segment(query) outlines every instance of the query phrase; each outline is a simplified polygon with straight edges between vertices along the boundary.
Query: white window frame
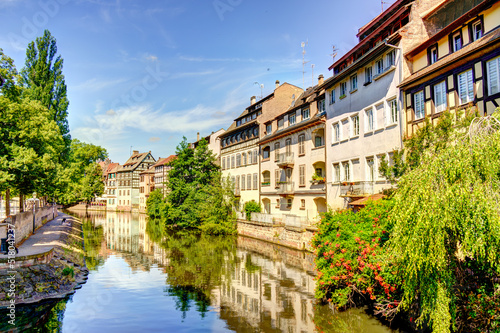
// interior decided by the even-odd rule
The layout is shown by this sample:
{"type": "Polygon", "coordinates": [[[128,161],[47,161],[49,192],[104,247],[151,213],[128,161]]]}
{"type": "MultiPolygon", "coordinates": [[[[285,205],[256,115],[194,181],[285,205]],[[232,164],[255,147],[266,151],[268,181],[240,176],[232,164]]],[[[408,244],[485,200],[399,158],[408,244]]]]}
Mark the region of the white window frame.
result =
{"type": "Polygon", "coordinates": [[[382,58],[378,60],[375,63],[376,75],[379,75],[383,73],[384,71],[383,60],[382,58]]]}
{"type": "Polygon", "coordinates": [[[430,60],[430,64],[434,64],[438,59],[438,50],[437,46],[432,46],[429,51],[430,60]]]}
{"type": "Polygon", "coordinates": [[[365,68],[365,84],[367,83],[371,83],[373,79],[373,73],[372,68],[373,67],[369,66],[365,68]]]}
{"type": "Polygon", "coordinates": [[[481,20],[478,20],[471,25],[472,31],[472,41],[475,41],[483,37],[484,34],[483,29],[483,24],[481,20]],[[481,29],[477,30],[477,28],[478,27],[481,29]],[[479,31],[479,35],[478,37],[478,33],[479,31]]]}
{"type": "Polygon", "coordinates": [[[453,52],[457,52],[458,51],[462,48],[463,48],[463,43],[462,36],[460,31],[456,32],[452,35],[452,42],[453,52]],[[460,44],[458,48],[456,42],[458,39],[460,42],[460,44]],[[458,37],[459,39],[456,38],[458,37]]]}
{"type": "Polygon", "coordinates": [[[350,117],[350,121],[351,125],[350,124],[351,132],[351,137],[355,137],[359,136],[360,132],[360,121],[359,114],[356,114],[350,117]]]}
{"type": "Polygon", "coordinates": [[[358,89],[357,74],[355,74],[350,77],[350,91],[351,93],[357,90],[358,89]]]}
{"type": "Polygon", "coordinates": [[[373,182],[376,180],[375,167],[375,160],[374,156],[368,156],[370,157],[366,157],[366,177],[367,181],[369,181],[373,182]],[[371,164],[370,162],[371,160],[371,164]]]}
{"type": "Polygon", "coordinates": [[[435,112],[442,112],[446,110],[447,108],[447,96],[446,81],[444,80],[433,86],[435,112]]]}
{"type": "Polygon", "coordinates": [[[415,121],[421,119],[425,117],[425,107],[424,92],[425,91],[421,90],[413,94],[414,110],[415,121]]]}
{"type": "Polygon", "coordinates": [[[351,182],[351,175],[352,177],[350,161],[344,161],[346,162],[342,162],[342,171],[343,181],[349,182],[350,180],[351,182]]]}
{"type": "Polygon", "coordinates": [[[335,103],[335,88],[334,88],[328,93],[330,94],[330,98],[329,103],[330,105],[335,103]]]}
{"type": "Polygon", "coordinates": [[[347,93],[347,82],[345,81],[340,83],[340,96],[343,97],[343,96],[345,97],[347,93]]]}
{"type": "Polygon", "coordinates": [[[337,122],[332,124],[332,141],[335,143],[340,141],[342,137],[341,132],[341,123],[339,122],[337,122]]]}
{"type": "Polygon", "coordinates": [[[388,125],[395,124],[398,122],[398,102],[397,98],[392,98],[387,101],[387,113],[386,117],[388,125]]]}
{"type": "Polygon", "coordinates": [[[386,68],[390,68],[390,67],[395,65],[395,52],[394,50],[389,52],[386,55],[386,68]]]}
{"type": "Polygon", "coordinates": [[[375,128],[374,117],[373,108],[371,107],[367,109],[365,109],[365,119],[366,117],[365,125],[365,131],[370,132],[374,130],[375,128]]]}
{"type": "Polygon", "coordinates": [[[488,95],[492,96],[490,95],[496,94],[500,92],[500,56],[495,58],[488,61],[487,60],[486,67],[487,77],[488,95]]]}
{"type": "Polygon", "coordinates": [[[296,123],[296,114],[294,113],[290,113],[288,117],[289,125],[290,126],[296,123]],[[293,122],[292,120],[293,118],[293,122]]]}
{"type": "Polygon", "coordinates": [[[333,178],[334,183],[339,183],[342,181],[341,177],[341,164],[339,163],[335,163],[331,166],[333,167],[333,172],[332,172],[334,179],[333,178]]]}
{"type": "Polygon", "coordinates": [[[458,95],[459,104],[461,105],[474,101],[474,89],[473,74],[472,69],[468,70],[463,72],[457,75],[458,95]],[[465,80],[464,85],[460,84],[462,80],[465,80]],[[465,88],[465,90],[462,89],[465,88]]]}

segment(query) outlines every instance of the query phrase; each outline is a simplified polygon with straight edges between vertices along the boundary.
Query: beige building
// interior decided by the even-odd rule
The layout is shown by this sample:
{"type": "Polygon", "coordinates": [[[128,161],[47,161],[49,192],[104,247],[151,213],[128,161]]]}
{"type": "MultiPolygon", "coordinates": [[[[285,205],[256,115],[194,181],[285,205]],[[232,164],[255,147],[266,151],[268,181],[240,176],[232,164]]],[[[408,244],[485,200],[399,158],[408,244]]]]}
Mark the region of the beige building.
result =
{"type": "MultiPolygon", "coordinates": [[[[259,142],[261,154],[260,171],[261,182],[260,190],[261,202],[265,213],[281,218],[284,223],[290,225],[308,223],[317,219],[319,213],[327,211],[325,180],[326,175],[325,158],[325,91],[317,85],[298,96],[289,108],[283,113],[264,123],[265,134],[259,142]]],[[[323,84],[323,75],[319,79],[319,85],[323,84]]]]}
{"type": "Polygon", "coordinates": [[[259,180],[260,176],[259,163],[259,147],[258,142],[265,129],[260,125],[287,110],[294,100],[303,90],[286,82],[280,86],[277,80],[275,89],[272,93],[257,101],[255,97],[251,97],[251,105],[245,109],[241,115],[237,117],[225,133],[220,136],[221,144],[221,162],[222,176],[230,178],[233,182],[235,189],[235,195],[239,199],[240,205],[252,200],[260,203],[259,192],[259,180]]]}
{"type": "Polygon", "coordinates": [[[139,175],[141,172],[146,170],[156,162],[151,153],[152,152],[139,153],[139,151],[133,151],[133,153],[126,163],[117,170],[117,198],[118,203],[116,209],[122,211],[139,211],[139,183],[140,179],[139,175]]]}
{"type": "Polygon", "coordinates": [[[106,199],[106,210],[116,210],[117,202],[117,183],[116,179],[117,175],[117,171],[120,167],[119,163],[109,163],[106,167],[104,174],[104,191],[103,198],[106,199]]]}
{"type": "Polygon", "coordinates": [[[155,169],[152,165],[150,168],[144,171],[139,174],[140,179],[139,184],[139,213],[146,213],[146,203],[150,193],[155,190],[155,169]]]}
{"type": "Polygon", "coordinates": [[[409,73],[400,86],[404,93],[404,135],[411,136],[424,122],[426,117],[434,122],[438,120],[443,111],[450,109],[454,112],[461,109],[476,108],[481,115],[490,115],[500,104],[500,3],[496,1],[470,1],[449,0],[441,1],[421,15],[427,38],[406,51],[404,55],[409,73]]]}
{"type": "MultiPolygon", "coordinates": [[[[220,129],[217,131],[212,133],[204,138],[206,141],[210,150],[215,156],[220,166],[220,154],[221,146],[220,137],[225,131],[224,129],[220,129]]],[[[191,148],[193,148],[197,147],[200,140],[200,136],[198,132],[197,137],[197,141],[191,144],[191,148]]]]}
{"type": "Polygon", "coordinates": [[[153,165],[154,169],[154,189],[158,189],[162,191],[163,195],[167,194],[166,193],[166,187],[165,183],[167,180],[168,173],[171,168],[168,164],[176,158],[176,155],[171,155],[166,158],[159,158],[157,162],[153,165]]]}

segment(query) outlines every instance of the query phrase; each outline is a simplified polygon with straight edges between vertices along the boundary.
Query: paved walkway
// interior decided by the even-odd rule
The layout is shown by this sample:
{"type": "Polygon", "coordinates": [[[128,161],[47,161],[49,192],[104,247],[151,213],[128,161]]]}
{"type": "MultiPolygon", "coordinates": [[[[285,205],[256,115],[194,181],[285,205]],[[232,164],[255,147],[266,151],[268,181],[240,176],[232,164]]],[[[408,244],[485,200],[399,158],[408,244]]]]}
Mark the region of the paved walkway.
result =
{"type": "MultiPolygon", "coordinates": [[[[68,226],[61,223],[64,218],[71,220],[73,217],[63,213],[59,212],[58,216],[41,227],[18,247],[19,252],[15,257],[23,257],[45,253],[57,245],[61,245],[60,240],[61,235],[68,232],[68,226]]],[[[0,259],[8,257],[2,251],[0,254],[0,259]]]]}

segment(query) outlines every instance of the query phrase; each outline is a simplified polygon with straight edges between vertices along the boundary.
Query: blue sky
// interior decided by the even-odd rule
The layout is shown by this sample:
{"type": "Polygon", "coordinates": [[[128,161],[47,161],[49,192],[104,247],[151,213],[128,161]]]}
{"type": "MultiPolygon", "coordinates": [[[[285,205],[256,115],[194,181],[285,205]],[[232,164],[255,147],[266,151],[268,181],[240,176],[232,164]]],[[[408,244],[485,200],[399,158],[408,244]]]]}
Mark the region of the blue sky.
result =
{"type": "MultiPolygon", "coordinates": [[[[26,45],[48,29],[57,40],[58,52],[64,59],[64,72],[70,101],[69,120],[72,137],[106,147],[113,162],[125,163],[131,150],[152,151],[154,158],[170,156],[184,135],[191,141],[195,140],[197,131],[205,136],[221,128],[227,128],[249,103],[252,95],[260,96],[262,83],[264,96],[272,92],[276,80],[302,86],[302,53],[301,42],[307,41],[305,75],[306,88],[312,84],[311,64],[314,64],[314,82],[321,73],[327,78],[332,75],[327,69],[332,63],[332,45],[338,49],[337,59],[357,43],[356,30],[381,12],[381,0],[358,0],[346,1],[334,0],[302,1],[220,0],[146,1],[118,0],[114,1],[94,0],[0,0],[0,48],[15,61],[18,71],[24,66],[26,45]]],[[[385,7],[395,1],[389,0],[385,7]]]]}

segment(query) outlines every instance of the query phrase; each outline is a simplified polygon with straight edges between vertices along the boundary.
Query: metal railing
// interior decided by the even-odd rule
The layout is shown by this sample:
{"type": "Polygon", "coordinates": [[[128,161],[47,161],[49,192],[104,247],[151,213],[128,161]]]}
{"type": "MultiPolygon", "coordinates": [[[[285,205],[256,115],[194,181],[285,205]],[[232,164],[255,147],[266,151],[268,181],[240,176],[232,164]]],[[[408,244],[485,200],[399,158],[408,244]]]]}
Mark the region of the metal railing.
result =
{"type": "Polygon", "coordinates": [[[279,166],[294,165],[294,153],[292,152],[287,152],[279,154],[277,162],[278,167],[279,166]]]}
{"type": "Polygon", "coordinates": [[[282,183],[278,184],[277,193],[280,194],[293,194],[294,192],[294,182],[285,182],[287,183],[282,183]]]}
{"type": "Polygon", "coordinates": [[[348,197],[365,196],[370,195],[374,193],[374,182],[370,181],[358,181],[354,182],[342,182],[340,188],[340,196],[348,197]]]}

